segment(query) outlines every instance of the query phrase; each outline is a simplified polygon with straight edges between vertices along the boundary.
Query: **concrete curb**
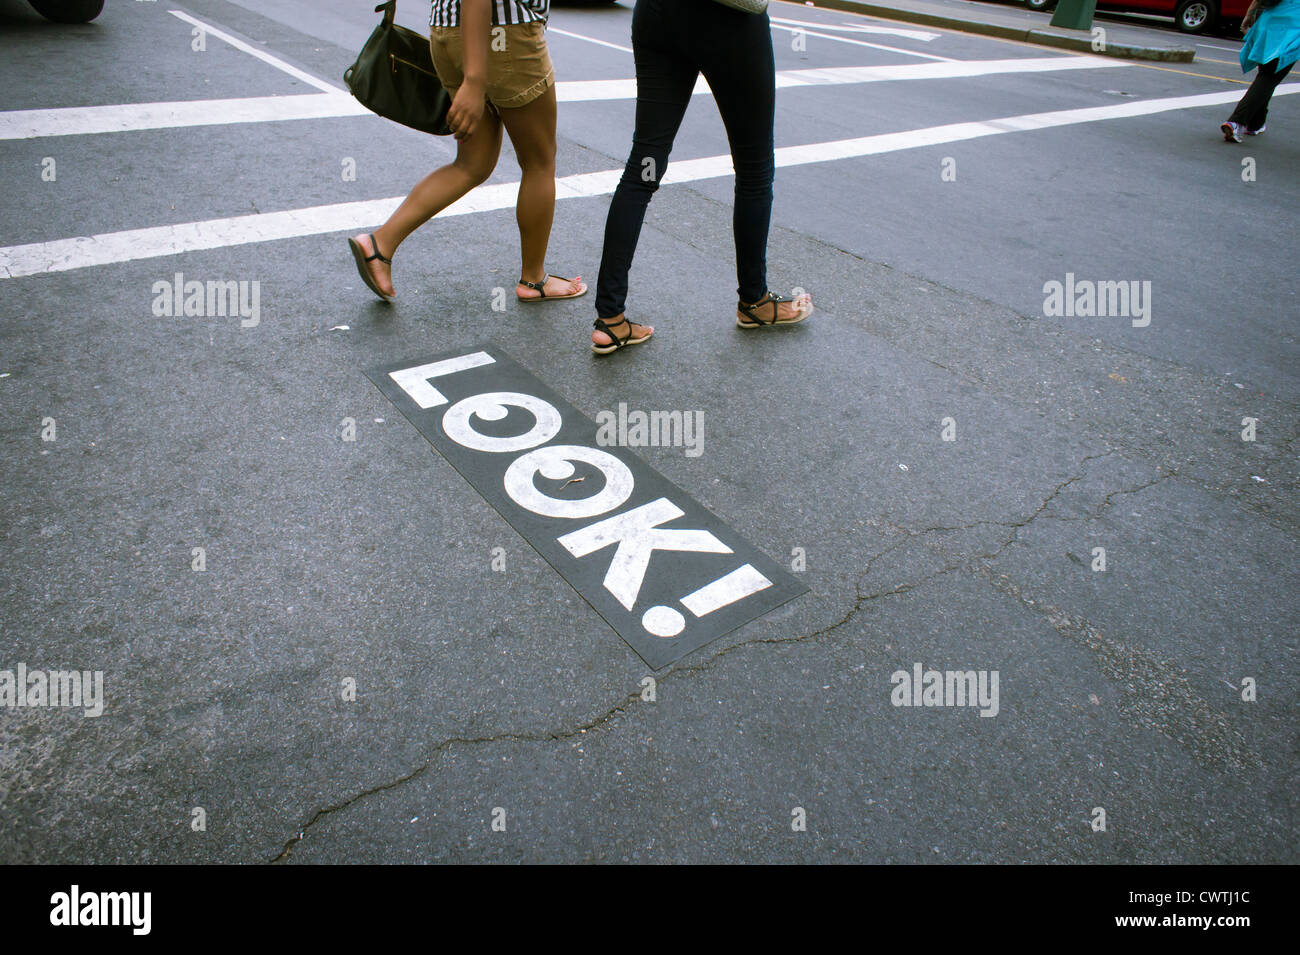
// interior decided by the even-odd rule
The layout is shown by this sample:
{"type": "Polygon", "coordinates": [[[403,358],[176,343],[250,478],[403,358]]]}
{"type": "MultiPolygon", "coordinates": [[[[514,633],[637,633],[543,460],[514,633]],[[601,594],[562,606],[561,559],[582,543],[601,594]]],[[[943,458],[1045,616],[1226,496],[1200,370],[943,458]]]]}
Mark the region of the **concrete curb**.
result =
{"type": "Polygon", "coordinates": [[[1187,63],[1194,61],[1195,49],[1186,47],[1150,47],[1108,41],[1104,50],[1093,50],[1091,34],[1085,32],[1058,28],[1029,29],[984,21],[964,19],[853,0],[815,0],[815,7],[865,14],[877,17],[1020,41],[1034,44],[1122,58],[1187,63]]]}

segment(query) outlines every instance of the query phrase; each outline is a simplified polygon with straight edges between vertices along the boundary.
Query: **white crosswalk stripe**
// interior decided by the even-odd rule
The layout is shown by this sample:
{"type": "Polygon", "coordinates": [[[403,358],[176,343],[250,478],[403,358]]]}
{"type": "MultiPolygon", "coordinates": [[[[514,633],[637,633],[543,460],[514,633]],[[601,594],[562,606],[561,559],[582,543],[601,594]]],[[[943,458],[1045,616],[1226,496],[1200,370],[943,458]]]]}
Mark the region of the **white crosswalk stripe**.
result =
{"type": "Polygon", "coordinates": [[[941,37],[943,34],[896,26],[887,26],[868,24],[847,23],[838,25],[771,16],[770,21],[775,24],[797,27],[848,33],[883,35],[919,40],[925,42],[930,42],[941,37]]]}
{"type": "MultiPolygon", "coordinates": [[[[388,217],[404,197],[400,196],[214,219],[0,247],[0,278],[16,278],[231,246],[311,236],[376,226],[388,217]]],[[[188,14],[173,9],[174,16],[320,91],[314,94],[11,111],[0,113],[0,139],[22,139],[151,129],[372,115],[346,92],[188,14]]],[[[1128,102],[1105,106],[1020,115],[778,148],[775,161],[782,167],[836,161],[997,135],[1233,103],[1240,93],[1234,91],[1128,102]]],[[[779,71],[778,89],[1048,72],[1119,68],[1131,65],[1116,59],[1078,55],[1057,55],[968,62],[930,55],[931,62],[779,71]]],[[[572,103],[635,98],[635,79],[564,81],[557,85],[558,99],[572,103]]],[[[439,214],[444,217],[507,209],[515,204],[518,182],[481,186],[439,214]]],[[[730,155],[673,161],[663,179],[664,186],[732,176],[730,155]]],[[[614,169],[557,179],[557,199],[608,196],[616,187],[623,170],[614,169]]],[[[1300,92],[1300,83],[1278,88],[1276,96],[1300,92]]],[[[701,80],[694,93],[707,94],[709,86],[701,80]]],[[[939,36],[910,31],[925,39],[939,36]]]]}
{"type": "MultiPolygon", "coordinates": [[[[367,228],[383,222],[403,199],[399,196],[376,200],[325,205],[302,209],[210,220],[0,248],[0,278],[14,278],[240,244],[254,243],[367,228]]],[[[1226,104],[1237,101],[1238,93],[1234,91],[1128,102],[1106,106],[1013,116],[776,149],[776,165],[783,167],[848,159],[983,137],[1226,104]]],[[[517,196],[518,182],[481,186],[439,214],[443,217],[512,208],[517,196]]],[[[670,166],[663,180],[665,186],[732,175],[731,156],[720,155],[676,162],[670,166]]],[[[557,200],[609,195],[616,186],[622,170],[609,170],[557,179],[557,200]]],[[[1300,92],[1300,83],[1277,88],[1278,96],[1300,92]]]]}
{"type": "MultiPolygon", "coordinates": [[[[348,94],[334,92],[217,100],[206,100],[10,111],[0,113],[0,140],[199,126],[373,115],[348,94]]],[[[1034,58],[830,68],[781,71],[776,76],[777,89],[817,86],[986,76],[1011,73],[1038,73],[1126,67],[1123,61],[1095,57],[1054,56],[1034,58]]],[[[637,82],[633,79],[564,81],[557,84],[557,99],[563,103],[635,99],[637,82]]],[[[694,94],[707,95],[710,89],[701,77],[694,94]]]]}
{"type": "Polygon", "coordinates": [[[336,93],[244,98],[25,110],[0,113],[0,140],[20,139],[199,126],[313,119],[371,114],[352,97],[336,93]]]}

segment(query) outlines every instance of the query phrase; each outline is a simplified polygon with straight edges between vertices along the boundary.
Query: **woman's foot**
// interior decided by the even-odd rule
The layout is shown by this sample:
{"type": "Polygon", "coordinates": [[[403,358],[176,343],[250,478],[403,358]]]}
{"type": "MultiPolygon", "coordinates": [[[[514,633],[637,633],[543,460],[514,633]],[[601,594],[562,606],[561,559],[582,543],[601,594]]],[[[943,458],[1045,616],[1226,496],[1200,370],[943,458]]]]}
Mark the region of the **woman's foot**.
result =
{"type": "Polygon", "coordinates": [[[576,298],[586,293],[588,287],[581,280],[581,275],[571,279],[547,274],[534,281],[528,281],[526,285],[523,278],[516,286],[516,297],[521,300],[576,298]]]}
{"type": "Polygon", "coordinates": [[[352,237],[349,241],[361,276],[371,290],[387,301],[395,297],[395,292],[391,278],[391,259],[379,248],[377,239],[373,233],[363,233],[352,237]]]}
{"type": "Polygon", "coordinates": [[[626,345],[639,344],[647,340],[654,332],[653,326],[629,322],[623,314],[616,318],[604,319],[597,319],[596,327],[591,336],[593,353],[608,354],[626,345]]]}
{"type": "Polygon", "coordinates": [[[793,324],[801,322],[813,313],[812,296],[804,291],[790,300],[770,292],[761,299],[753,303],[738,302],[737,315],[737,326],[744,328],[755,328],[763,326],[793,324]]]}
{"type": "Polygon", "coordinates": [[[1226,121],[1219,126],[1226,142],[1241,143],[1244,141],[1245,128],[1236,122],[1226,121]]]}

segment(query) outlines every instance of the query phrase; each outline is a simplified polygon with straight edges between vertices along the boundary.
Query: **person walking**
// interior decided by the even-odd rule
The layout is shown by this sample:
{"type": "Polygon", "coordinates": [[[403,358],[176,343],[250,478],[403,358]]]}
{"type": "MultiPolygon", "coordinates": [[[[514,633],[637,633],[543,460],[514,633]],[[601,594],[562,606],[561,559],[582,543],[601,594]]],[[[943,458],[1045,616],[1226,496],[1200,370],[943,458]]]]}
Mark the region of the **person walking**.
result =
{"type": "Polygon", "coordinates": [[[790,300],[767,289],[766,250],[770,224],[775,166],[774,147],[775,67],[768,14],[743,12],[722,0],[637,0],[632,19],[632,38],[637,84],[635,127],[631,152],[607,214],[595,305],[597,314],[591,338],[591,349],[600,356],[650,339],[654,327],[630,321],[624,312],[629,272],[648,205],[663,179],[674,140],[701,72],[707,81],[726,127],[735,174],[733,221],[738,286],[737,324],[745,329],[800,323],[813,312],[811,297],[805,293],[790,300]]]}
{"type": "Polygon", "coordinates": [[[1230,117],[1220,127],[1226,141],[1241,143],[1246,135],[1258,135],[1264,132],[1269,104],[1275,89],[1288,74],[1300,55],[1300,0],[1253,0],[1242,23],[1243,29],[1248,30],[1240,54],[1240,62],[1244,74],[1257,67],[1256,77],[1230,117]]]}
{"type": "Polygon", "coordinates": [[[588,291],[580,276],[570,279],[546,273],[544,263],[554,216],[557,100],[554,73],[544,36],[550,0],[433,0],[430,19],[432,57],[437,77],[452,98],[446,121],[457,141],[456,159],[422,179],[388,220],[374,232],[357,234],[348,240],[362,280],[385,302],[396,297],[391,276],[392,259],[401,243],[422,224],[489,178],[499,161],[503,126],[514,148],[522,172],[515,212],[520,235],[522,268],[515,295],[522,302],[554,301],[579,297],[588,291]]]}

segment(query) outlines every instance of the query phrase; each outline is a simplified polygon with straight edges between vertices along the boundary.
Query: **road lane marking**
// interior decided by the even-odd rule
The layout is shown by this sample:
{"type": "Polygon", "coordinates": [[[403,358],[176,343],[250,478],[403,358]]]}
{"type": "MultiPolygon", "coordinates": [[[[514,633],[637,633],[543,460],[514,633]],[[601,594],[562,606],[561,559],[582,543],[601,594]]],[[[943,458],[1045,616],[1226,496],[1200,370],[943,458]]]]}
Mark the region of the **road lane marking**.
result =
{"type": "Polygon", "coordinates": [[[802,28],[784,26],[773,22],[771,28],[788,32],[813,37],[910,56],[937,61],[952,61],[952,58],[925,53],[839,36],[833,34],[816,32],[802,28]]]}
{"type": "Polygon", "coordinates": [[[178,18],[202,29],[206,34],[221,40],[237,49],[250,55],[295,78],[326,93],[347,93],[343,88],[329,83],[289,64],[284,61],[190,15],[178,10],[169,10],[170,13],[178,18]]]}
{"type": "Polygon", "coordinates": [[[315,93],[233,99],[185,101],[9,111],[0,113],[0,140],[4,140],[229,124],[328,118],[332,117],[365,115],[370,112],[351,96],[340,93],[315,93]]]}
{"type": "Polygon", "coordinates": [[[889,35],[929,42],[942,37],[942,34],[888,26],[860,25],[847,23],[838,25],[771,16],[771,22],[796,27],[855,33],[865,33],[877,35],[889,35]]]}
{"type": "Polygon", "coordinates": [[[1206,48],[1218,50],[1226,52],[1238,53],[1241,51],[1236,48],[1228,48],[1206,44],[1196,44],[1196,46],[1206,48]]]}
{"type": "Polygon", "coordinates": [[[651,412],[636,439],[620,404],[618,428],[609,409],[588,418],[495,346],[473,346],[367,369],[365,374],[454,469],[655,670],[808,591],[807,587],[631,451],[634,446],[676,446],[683,436],[682,412],[651,412]]]}
{"type": "MultiPolygon", "coordinates": [[[[0,112],[0,140],[243,123],[364,116],[370,112],[349,94],[336,92],[219,100],[206,100],[24,110],[0,112]]],[[[781,71],[776,74],[776,88],[984,76],[994,74],[1125,67],[1131,63],[1111,58],[1076,56],[1053,57],[812,69],[781,71]]],[[[567,81],[557,83],[557,99],[562,102],[601,101],[636,98],[636,79],[567,81]]],[[[711,91],[701,77],[693,93],[704,96],[711,91]]]]}
{"type": "MultiPolygon", "coordinates": [[[[828,27],[802,21],[773,18],[771,24],[772,29],[778,29],[793,33],[802,33],[809,36],[933,60],[949,60],[949,58],[849,38],[826,33],[815,32],[806,28],[811,25],[825,29],[845,29],[837,27],[828,27]],[[798,25],[793,27],[782,25],[787,23],[798,25]]],[[[634,49],[601,39],[557,28],[548,25],[548,33],[555,33],[632,54],[634,49]]],[[[939,34],[924,34],[914,31],[897,31],[884,28],[864,28],[857,32],[886,33],[902,33],[919,39],[932,39],[939,34]]]]}
{"type": "MultiPolygon", "coordinates": [[[[405,196],[146,228],[0,248],[0,278],[13,278],[178,254],[185,252],[362,229],[383,223],[405,196]]],[[[998,135],[1235,103],[1238,98],[1235,90],[1179,97],[1133,101],[1105,106],[1048,112],[961,123],[835,141],[777,148],[776,165],[783,167],[842,160],[998,135]]],[[[518,182],[482,185],[438,215],[442,217],[513,208],[517,196],[518,182]]],[[[664,186],[732,175],[732,158],[726,154],[671,163],[663,178],[664,186]]],[[[619,169],[563,177],[556,182],[557,199],[593,197],[612,194],[623,172],[619,169]]],[[[1277,87],[1275,97],[1300,92],[1300,82],[1277,87]]]]}
{"type": "MultiPolygon", "coordinates": [[[[1052,56],[1048,57],[972,61],[950,60],[940,63],[900,64],[779,71],[776,75],[776,88],[781,89],[809,86],[929,79],[963,78],[1000,74],[1118,68],[1132,66],[1129,62],[1111,58],[1079,56],[1052,56]]],[[[636,98],[636,79],[612,80],[567,81],[557,84],[557,99],[562,102],[599,101],[636,98]]],[[[706,81],[699,77],[693,95],[704,95],[710,92],[706,81]]]]}
{"type": "Polygon", "coordinates": [[[777,76],[777,88],[785,88],[810,85],[828,85],[924,79],[968,78],[987,75],[1115,68],[1128,67],[1130,63],[1112,58],[1077,56],[1051,56],[1047,57],[970,61],[946,59],[943,63],[900,64],[781,71],[777,76]]]}
{"type": "Polygon", "coordinates": [[[1130,65],[1138,66],[1143,68],[1176,73],[1183,75],[1192,76],[1200,78],[1204,78],[1241,85],[1250,85],[1250,81],[1236,79],[1210,74],[1189,71],[1166,67],[1157,66],[1153,64],[1135,62],[1130,65]]]}
{"type": "Polygon", "coordinates": [[[618,50],[629,54],[634,52],[632,48],[619,45],[611,42],[581,34],[561,29],[548,24],[547,28],[547,32],[561,35],[618,50]]]}
{"type": "Polygon", "coordinates": [[[169,10],[171,14],[212,36],[294,78],[321,91],[317,94],[295,94],[259,97],[23,110],[0,112],[0,140],[210,125],[362,115],[368,112],[346,90],[318,78],[205,22],[179,10],[169,10]]]}

